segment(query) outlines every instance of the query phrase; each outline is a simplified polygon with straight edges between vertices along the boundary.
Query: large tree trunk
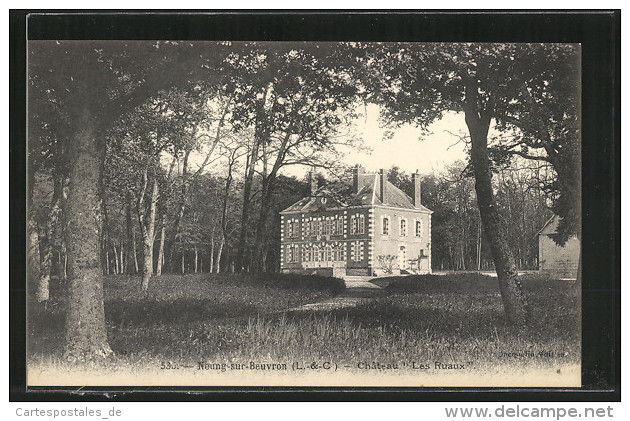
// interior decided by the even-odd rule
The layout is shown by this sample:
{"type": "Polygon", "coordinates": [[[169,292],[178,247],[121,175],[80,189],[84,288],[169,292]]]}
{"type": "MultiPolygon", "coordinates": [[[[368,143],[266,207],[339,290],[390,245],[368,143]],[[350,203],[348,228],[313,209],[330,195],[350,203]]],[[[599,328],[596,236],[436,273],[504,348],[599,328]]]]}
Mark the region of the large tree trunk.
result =
{"type": "Polygon", "coordinates": [[[39,255],[40,264],[39,265],[39,278],[36,293],[36,298],[37,302],[45,304],[49,298],[49,286],[52,257],[52,250],[51,248],[49,232],[47,228],[48,222],[47,220],[45,225],[37,223],[37,231],[39,255]]]}
{"type": "Polygon", "coordinates": [[[271,180],[267,178],[263,180],[263,184],[261,202],[258,220],[256,226],[256,232],[254,246],[252,263],[254,272],[259,273],[264,271],[262,257],[266,251],[264,246],[266,241],[267,221],[271,204],[270,202],[271,190],[271,180]]]}
{"type": "Polygon", "coordinates": [[[113,249],[114,265],[114,274],[119,274],[119,267],[118,254],[118,250],[115,244],[112,244],[113,249]]]}
{"type": "Polygon", "coordinates": [[[28,238],[28,246],[27,255],[28,259],[27,270],[27,283],[28,295],[32,296],[34,293],[37,297],[37,291],[40,280],[41,271],[40,266],[40,260],[39,239],[38,232],[34,216],[30,210],[27,224],[28,238]]]}
{"type": "Polygon", "coordinates": [[[65,212],[67,199],[67,176],[63,175],[59,180],[55,181],[55,189],[60,190],[60,199],[57,205],[52,207],[51,212],[52,242],[51,244],[53,256],[55,257],[54,262],[51,266],[51,278],[55,275],[61,279],[65,279],[65,268],[63,263],[65,260],[65,248],[64,232],[66,224],[65,212]]]}
{"type": "MultiPolygon", "coordinates": [[[[109,233],[109,225],[108,208],[106,192],[104,181],[101,178],[100,183],[101,209],[102,218],[101,243],[101,254],[104,265],[105,272],[108,276],[110,273],[110,261],[109,254],[111,241],[109,233]]],[[[103,172],[105,163],[103,158],[101,165],[101,173],[103,172]]]]}
{"type": "Polygon", "coordinates": [[[61,201],[63,190],[63,180],[57,170],[53,176],[53,193],[49,210],[46,215],[45,221],[37,224],[39,253],[40,257],[39,278],[36,294],[36,298],[39,303],[46,303],[49,298],[49,286],[51,277],[53,273],[53,250],[55,235],[59,230],[59,222],[61,210],[61,201]]]}
{"type": "Polygon", "coordinates": [[[191,149],[185,151],[182,167],[182,181],[179,207],[174,220],[171,234],[171,238],[169,242],[170,246],[170,251],[168,255],[169,268],[174,269],[175,262],[174,259],[176,252],[176,245],[178,237],[180,225],[184,215],[186,207],[186,201],[188,189],[188,162],[191,149]]]}
{"type": "Polygon", "coordinates": [[[487,138],[491,117],[489,113],[479,112],[475,106],[465,109],[465,117],[471,139],[471,160],[473,165],[475,178],[475,187],[479,209],[484,231],[488,240],[497,272],[500,290],[506,315],[509,321],[514,324],[521,325],[526,323],[528,318],[527,302],[520,283],[513,255],[508,242],[506,228],[495,202],[491,181],[491,173],[487,145],[487,138]]]}
{"type": "Polygon", "coordinates": [[[210,273],[214,272],[213,271],[214,259],[214,251],[215,245],[214,236],[212,236],[211,238],[210,257],[210,273]]]}
{"type": "Polygon", "coordinates": [[[476,255],[477,269],[478,273],[481,269],[481,248],[482,244],[481,237],[481,222],[478,227],[477,234],[477,251],[476,255]]]}
{"type": "Polygon", "coordinates": [[[119,249],[119,260],[118,258],[119,264],[119,272],[121,275],[124,274],[124,266],[125,268],[124,259],[124,243],[121,239],[119,249]]]}
{"type": "Polygon", "coordinates": [[[220,273],[220,265],[222,254],[223,249],[225,241],[223,234],[219,243],[217,251],[215,260],[214,261],[214,270],[213,268],[214,273],[220,273]]]}
{"type": "Polygon", "coordinates": [[[227,241],[227,207],[231,184],[233,180],[232,173],[233,168],[236,161],[236,148],[232,153],[228,165],[228,171],[224,191],[221,220],[221,241],[220,241],[214,266],[214,273],[220,273],[221,259],[224,245],[227,241]]]}
{"type": "Polygon", "coordinates": [[[196,245],[194,248],[195,257],[194,264],[194,273],[198,273],[198,258],[199,260],[198,249],[196,245]]]}
{"type": "Polygon", "coordinates": [[[283,164],[285,160],[287,149],[292,133],[294,120],[292,119],[279,149],[271,171],[267,177],[266,173],[267,159],[265,156],[261,200],[261,204],[259,218],[257,225],[254,248],[253,263],[255,273],[266,271],[266,252],[267,222],[271,206],[271,199],[274,190],[278,172],[283,164]]]}
{"type": "Polygon", "coordinates": [[[142,291],[147,291],[148,289],[150,278],[153,273],[153,252],[154,234],[156,211],[158,196],[158,185],[157,178],[154,178],[149,206],[147,218],[142,218],[144,223],[143,236],[144,253],[143,266],[143,273],[141,285],[142,291]]]}
{"type": "Polygon", "coordinates": [[[66,176],[56,171],[54,177],[53,197],[51,202],[51,206],[48,229],[50,240],[51,253],[50,272],[50,279],[55,275],[60,277],[63,270],[58,263],[58,259],[54,259],[55,256],[59,256],[63,253],[63,249],[64,213],[67,191],[65,187],[66,176]]]}
{"type": "Polygon", "coordinates": [[[156,272],[156,276],[161,276],[164,262],[164,254],[165,232],[166,230],[165,215],[162,219],[160,234],[160,240],[158,252],[158,256],[156,272]]]}
{"type": "Polygon", "coordinates": [[[71,149],[72,159],[72,166],[67,207],[68,233],[67,239],[68,273],[70,282],[69,299],[65,330],[65,355],[70,360],[88,360],[98,356],[106,356],[112,353],[107,338],[103,299],[103,281],[100,260],[100,201],[99,194],[100,164],[99,153],[95,137],[96,133],[95,123],[86,107],[80,113],[80,118],[75,123],[76,131],[71,149]]]}
{"type": "Polygon", "coordinates": [[[108,275],[110,274],[109,263],[110,265],[109,258],[109,251],[106,250],[105,253],[105,259],[104,257],[105,263],[105,274],[108,275]]]}
{"type": "Polygon", "coordinates": [[[254,174],[259,152],[259,147],[267,141],[269,131],[266,108],[268,95],[273,86],[271,82],[265,85],[262,99],[258,105],[255,132],[253,144],[248,159],[248,165],[246,168],[246,174],[243,192],[243,204],[241,220],[241,225],[236,260],[236,271],[241,272],[245,267],[245,258],[247,243],[247,234],[250,210],[251,198],[251,192],[253,184],[254,174]]]}
{"type": "Polygon", "coordinates": [[[251,193],[255,166],[258,153],[258,144],[259,140],[255,137],[253,147],[250,155],[248,158],[248,164],[244,182],[243,195],[243,200],[240,231],[235,265],[236,267],[236,272],[241,272],[244,268],[244,262],[249,218],[251,198],[251,193]]]}
{"type": "Polygon", "coordinates": [[[36,290],[36,286],[39,280],[40,274],[39,261],[40,263],[39,241],[36,220],[33,205],[33,198],[36,170],[33,160],[29,159],[27,163],[27,231],[27,292],[30,297],[36,290]]]}
{"type": "Polygon", "coordinates": [[[67,247],[67,243],[64,239],[63,248],[63,258],[62,267],[63,269],[62,278],[64,281],[68,279],[68,260],[67,247]]]}
{"type": "Polygon", "coordinates": [[[128,273],[131,274],[132,272],[137,274],[139,270],[137,255],[137,250],[135,238],[135,234],[133,226],[132,213],[131,193],[128,191],[126,195],[127,204],[126,205],[126,215],[127,235],[128,249],[127,256],[127,260],[126,264],[128,273]]]}

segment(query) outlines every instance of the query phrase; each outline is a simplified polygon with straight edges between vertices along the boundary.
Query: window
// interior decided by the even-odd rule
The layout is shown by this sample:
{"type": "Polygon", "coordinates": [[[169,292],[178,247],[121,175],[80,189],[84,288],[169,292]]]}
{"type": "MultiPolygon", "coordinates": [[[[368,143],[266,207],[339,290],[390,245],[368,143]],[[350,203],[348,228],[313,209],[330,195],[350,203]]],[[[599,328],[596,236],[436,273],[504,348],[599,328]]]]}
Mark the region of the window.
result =
{"type": "Polygon", "coordinates": [[[332,261],[332,247],[329,245],[328,244],[325,248],[325,252],[324,261],[329,262],[327,261],[332,261]]]}
{"type": "Polygon", "coordinates": [[[326,227],[327,233],[324,235],[333,235],[334,233],[334,220],[332,217],[328,217],[327,219],[326,217],[326,227]]]}
{"type": "Polygon", "coordinates": [[[361,241],[355,241],[351,243],[351,259],[356,262],[359,262],[363,260],[363,242],[361,241]]]}
{"type": "Polygon", "coordinates": [[[298,261],[298,256],[299,250],[298,245],[289,245],[287,246],[287,250],[286,261],[289,263],[293,263],[298,261]]]}
{"type": "Polygon", "coordinates": [[[343,259],[343,245],[336,245],[333,249],[333,260],[336,261],[342,261],[343,259]]]}
{"type": "Polygon", "coordinates": [[[351,220],[352,234],[363,234],[365,231],[364,227],[365,225],[365,216],[362,214],[357,214],[359,213],[356,214],[351,216],[351,220]]]}
{"type": "Polygon", "coordinates": [[[387,217],[383,217],[382,224],[382,234],[385,235],[389,235],[389,218],[387,217]]]}
{"type": "Polygon", "coordinates": [[[295,238],[300,236],[299,231],[299,227],[298,220],[296,219],[291,219],[287,221],[287,238],[295,238]]]}
{"type": "Polygon", "coordinates": [[[400,223],[400,236],[407,236],[407,220],[403,218],[401,218],[400,223]]]}
{"type": "Polygon", "coordinates": [[[422,237],[423,233],[423,226],[422,221],[416,221],[415,226],[415,233],[416,237],[422,237]]]}
{"type": "Polygon", "coordinates": [[[316,245],[314,246],[313,247],[312,253],[313,255],[313,261],[317,262],[317,261],[321,260],[318,258],[320,257],[319,253],[320,253],[319,247],[316,245]]]}

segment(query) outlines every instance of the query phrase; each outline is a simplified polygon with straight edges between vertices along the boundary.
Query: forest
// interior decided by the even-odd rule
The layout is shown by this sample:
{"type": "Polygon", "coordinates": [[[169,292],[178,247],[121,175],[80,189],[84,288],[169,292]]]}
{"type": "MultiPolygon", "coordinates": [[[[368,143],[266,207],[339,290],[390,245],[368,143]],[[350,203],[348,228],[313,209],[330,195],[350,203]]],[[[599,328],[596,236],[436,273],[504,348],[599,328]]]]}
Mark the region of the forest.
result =
{"type": "MultiPolygon", "coordinates": [[[[367,102],[380,105],[382,124],[392,128],[411,123],[421,132],[449,110],[464,114],[469,132],[461,139],[467,146],[469,161],[458,162],[440,172],[423,175],[422,203],[433,211],[432,238],[433,265],[436,270],[496,270],[508,320],[521,324],[527,317],[527,303],[519,289],[517,270],[537,268],[537,232],[553,213],[563,216],[556,241],[561,245],[570,235],[579,235],[579,55],[574,45],[476,44],[265,43],[204,42],[33,41],[28,44],[28,135],[27,196],[29,296],[41,303],[48,301],[52,283],[67,283],[70,296],[66,330],[66,351],[108,354],[102,312],[102,275],[126,276],[138,285],[138,293],[149,290],[152,278],[167,273],[275,272],[279,270],[280,211],[310,193],[307,177],[291,175],[290,168],[316,168],[320,184],[348,182],[351,169],[338,161],[340,147],[362,147],[351,127],[367,102]]],[[[410,175],[396,167],[389,169],[389,180],[410,195],[410,175]]]]}

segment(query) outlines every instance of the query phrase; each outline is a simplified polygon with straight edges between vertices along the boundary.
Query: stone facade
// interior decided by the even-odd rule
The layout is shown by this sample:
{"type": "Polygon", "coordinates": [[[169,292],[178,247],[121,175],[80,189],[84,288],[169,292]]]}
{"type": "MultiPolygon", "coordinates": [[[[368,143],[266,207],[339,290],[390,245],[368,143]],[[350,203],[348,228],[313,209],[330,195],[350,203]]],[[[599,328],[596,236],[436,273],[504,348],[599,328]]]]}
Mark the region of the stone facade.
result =
{"type": "Polygon", "coordinates": [[[382,169],[378,174],[365,174],[361,167],[355,167],[352,186],[343,191],[332,191],[326,188],[318,188],[311,173],[311,195],[303,199],[281,212],[281,268],[283,272],[310,273],[334,276],[357,275],[379,275],[404,272],[417,273],[431,273],[431,211],[420,204],[421,189],[418,174],[413,175],[414,195],[412,199],[385,179],[385,173],[382,169]]]}
{"type": "MultiPolygon", "coordinates": [[[[431,221],[431,214],[412,210],[376,206],[374,210],[374,218],[375,226],[373,240],[373,254],[375,258],[373,267],[378,268],[378,256],[395,256],[399,259],[398,263],[399,269],[421,273],[431,273],[431,255],[430,251],[431,239],[430,225],[431,221]],[[389,224],[389,229],[385,226],[389,224]]],[[[380,268],[381,273],[384,268],[380,268]]]]}
{"type": "Polygon", "coordinates": [[[556,232],[559,219],[558,215],[553,215],[538,233],[539,249],[539,271],[556,277],[569,278],[575,279],[577,276],[579,263],[580,247],[580,242],[578,238],[574,236],[568,239],[564,246],[558,246],[550,236],[556,232]]]}

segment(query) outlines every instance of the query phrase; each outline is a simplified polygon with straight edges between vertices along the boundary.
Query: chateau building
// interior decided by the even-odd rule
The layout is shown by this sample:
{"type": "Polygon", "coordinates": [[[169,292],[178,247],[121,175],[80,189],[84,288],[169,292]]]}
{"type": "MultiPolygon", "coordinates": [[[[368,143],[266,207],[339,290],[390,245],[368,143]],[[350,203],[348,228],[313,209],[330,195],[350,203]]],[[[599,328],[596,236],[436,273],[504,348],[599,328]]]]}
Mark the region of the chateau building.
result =
{"type": "Polygon", "coordinates": [[[413,198],[407,195],[388,181],[384,170],[372,174],[365,173],[362,167],[358,166],[353,169],[352,186],[340,191],[334,191],[325,187],[318,188],[313,172],[311,172],[311,194],[281,212],[281,272],[312,273],[331,276],[396,274],[401,272],[418,273],[431,273],[431,211],[421,204],[421,185],[418,173],[412,174],[413,198]]]}

